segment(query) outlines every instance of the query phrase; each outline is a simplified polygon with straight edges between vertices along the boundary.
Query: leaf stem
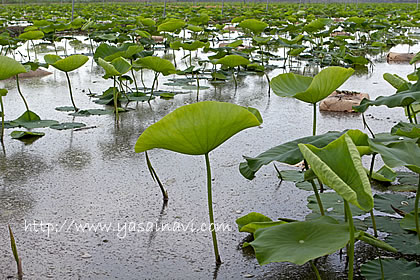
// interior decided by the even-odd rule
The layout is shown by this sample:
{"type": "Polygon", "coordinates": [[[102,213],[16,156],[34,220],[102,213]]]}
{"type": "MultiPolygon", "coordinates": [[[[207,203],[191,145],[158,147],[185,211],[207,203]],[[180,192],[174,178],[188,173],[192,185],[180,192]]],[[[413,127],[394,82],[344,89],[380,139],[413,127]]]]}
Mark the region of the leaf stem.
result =
{"type": "MultiPolygon", "coordinates": [[[[16,76],[17,88],[18,92],[22,99],[25,105],[27,111],[29,111],[29,109],[28,104],[21,91],[20,87],[19,78],[17,74],[16,76]]],[[[28,114],[29,120],[31,120],[30,115],[31,114],[28,114]]]]}
{"type": "Polygon", "coordinates": [[[320,196],[318,192],[318,190],[314,181],[315,180],[310,180],[310,182],[314,191],[317,202],[318,203],[321,215],[323,216],[325,215],[322,202],[320,198],[320,196]]]}
{"type": "Polygon", "coordinates": [[[413,123],[413,119],[412,119],[410,106],[409,104],[406,108],[409,120],[410,123],[413,123]]]}
{"type": "Polygon", "coordinates": [[[5,126],[4,121],[4,106],[2,96],[0,96],[0,101],[1,117],[1,132],[0,139],[2,144],[3,144],[4,138],[4,130],[5,126]]]}
{"type": "Polygon", "coordinates": [[[314,263],[313,260],[310,260],[310,263],[312,268],[316,275],[316,279],[318,280],[322,280],[321,279],[319,272],[314,263]]]}
{"type": "Polygon", "coordinates": [[[153,179],[159,186],[161,190],[163,197],[164,201],[168,201],[168,194],[166,190],[164,189],[163,185],[160,180],[156,172],[153,167],[149,158],[148,155],[147,151],[145,151],[146,162],[150,173],[153,179]]]}
{"type": "MultiPolygon", "coordinates": [[[[373,210],[374,209],[370,210],[370,214],[372,222],[372,224],[374,232],[374,236],[377,237],[378,237],[377,229],[376,224],[375,216],[374,215],[373,210]]],[[[372,179],[373,170],[374,168],[375,158],[377,154],[375,153],[372,154],[370,169],[369,174],[369,181],[373,180],[372,179]]]]}
{"type": "Polygon", "coordinates": [[[208,202],[210,224],[210,225],[212,236],[214,250],[216,263],[218,265],[222,263],[219,253],[218,248],[215,229],[213,213],[212,200],[212,186],[211,179],[212,181],[211,175],[211,171],[208,153],[206,153],[205,156],[206,165],[207,173],[207,182],[208,202]]]}
{"type": "Polygon", "coordinates": [[[114,79],[113,94],[113,100],[115,112],[116,119],[117,123],[119,119],[118,104],[118,98],[116,92],[116,78],[114,75],[114,79]]]}
{"type": "Polygon", "coordinates": [[[317,135],[316,134],[316,112],[317,110],[316,103],[313,103],[313,136],[317,135]]]}
{"type": "Polygon", "coordinates": [[[74,101],[73,96],[71,85],[70,79],[68,73],[69,72],[65,72],[68,83],[70,95],[71,101],[73,105],[75,111],[76,113],[79,109],[76,106],[74,101]]]}
{"type": "Polygon", "coordinates": [[[418,214],[419,201],[420,195],[420,173],[419,175],[419,179],[417,191],[416,193],[415,204],[414,214],[415,218],[416,231],[418,236],[419,242],[420,240],[420,228],[418,214]]]}
{"type": "Polygon", "coordinates": [[[346,199],[345,201],[344,199],[344,204],[348,219],[350,238],[347,255],[349,260],[348,274],[348,278],[349,280],[353,279],[354,269],[354,251],[355,235],[353,218],[349,204],[346,199]]]}

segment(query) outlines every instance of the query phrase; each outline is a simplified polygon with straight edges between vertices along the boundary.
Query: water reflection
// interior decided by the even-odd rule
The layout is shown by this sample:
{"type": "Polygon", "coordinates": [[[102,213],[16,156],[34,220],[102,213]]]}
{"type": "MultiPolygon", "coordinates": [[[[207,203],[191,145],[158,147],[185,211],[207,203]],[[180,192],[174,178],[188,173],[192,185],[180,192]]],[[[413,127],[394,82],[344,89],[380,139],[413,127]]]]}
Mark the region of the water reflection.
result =
{"type": "Polygon", "coordinates": [[[32,178],[50,169],[50,165],[46,163],[42,157],[33,154],[29,154],[25,152],[17,152],[9,156],[0,157],[0,175],[3,180],[4,186],[9,186],[13,185],[17,183],[22,184],[26,182],[30,178],[32,178]]]}
{"type": "Polygon", "coordinates": [[[72,147],[65,150],[58,155],[58,163],[63,166],[70,169],[81,170],[87,166],[91,163],[92,158],[91,154],[84,150],[80,148],[72,148],[72,147]]]}
{"type": "Polygon", "coordinates": [[[34,202],[30,194],[21,190],[16,190],[4,187],[0,187],[0,223],[7,223],[8,221],[21,219],[33,206],[34,202]]]}

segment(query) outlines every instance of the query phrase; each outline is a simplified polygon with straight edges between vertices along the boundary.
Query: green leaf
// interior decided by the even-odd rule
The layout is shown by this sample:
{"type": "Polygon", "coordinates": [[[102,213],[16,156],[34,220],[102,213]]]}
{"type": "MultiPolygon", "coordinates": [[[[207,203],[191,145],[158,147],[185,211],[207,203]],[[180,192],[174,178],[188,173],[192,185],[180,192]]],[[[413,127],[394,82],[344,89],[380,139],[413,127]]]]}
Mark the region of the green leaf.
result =
{"type": "Polygon", "coordinates": [[[320,135],[306,137],[294,140],[280,145],[272,148],[260,154],[256,157],[248,157],[244,156],[246,162],[241,163],[239,168],[242,175],[246,178],[250,180],[255,179],[255,174],[263,165],[267,165],[274,161],[285,163],[291,165],[297,164],[303,160],[303,156],[299,149],[298,145],[299,143],[310,144],[320,148],[325,146],[342,135],[342,132],[327,132],[327,133],[320,135]]]}
{"type": "Polygon", "coordinates": [[[389,244],[397,249],[400,253],[407,254],[420,255],[420,242],[418,238],[417,234],[411,233],[400,233],[398,234],[392,234],[386,237],[385,241],[389,244]]]}
{"type": "Polygon", "coordinates": [[[131,69],[131,65],[127,60],[122,57],[118,57],[116,58],[110,62],[108,62],[102,59],[103,58],[98,58],[98,59],[97,63],[106,71],[105,78],[107,78],[116,76],[120,76],[126,73],[131,69]]]}
{"type": "Polygon", "coordinates": [[[143,152],[155,148],[161,148],[181,153],[195,155],[200,155],[208,153],[224,142],[232,136],[240,131],[250,127],[261,125],[259,118],[246,108],[233,104],[221,102],[208,101],[182,106],[164,117],[161,120],[147,128],[138,139],[135,145],[135,152],[143,152]]]}
{"type": "Polygon", "coordinates": [[[261,21],[254,19],[247,19],[245,20],[244,20],[238,25],[242,28],[249,29],[252,33],[257,34],[258,34],[264,31],[264,29],[268,27],[268,24],[265,23],[261,21]]]}
{"type": "Polygon", "coordinates": [[[416,124],[401,122],[400,122],[392,128],[391,131],[392,134],[403,136],[411,138],[419,138],[420,136],[420,124],[416,124]]]}
{"type": "Polygon", "coordinates": [[[6,89],[0,89],[0,97],[2,97],[7,96],[8,90],[6,89]]]}
{"type": "Polygon", "coordinates": [[[361,161],[359,153],[350,136],[345,134],[338,138],[325,147],[320,149],[310,144],[300,144],[298,145],[303,155],[315,173],[322,182],[334,190],[346,200],[356,206],[365,211],[370,211],[373,207],[373,198],[370,183],[361,161]]]}
{"type": "Polygon", "coordinates": [[[287,223],[267,228],[257,230],[254,234],[255,240],[249,244],[254,248],[257,260],[261,266],[272,262],[291,262],[300,265],[314,259],[334,252],[346,246],[350,238],[348,225],[340,224],[334,219],[330,217],[325,216],[311,221],[287,223]]]}
{"type": "Polygon", "coordinates": [[[385,164],[392,168],[404,166],[416,173],[420,174],[420,148],[415,142],[409,141],[405,141],[397,142],[386,145],[386,146],[380,143],[376,143],[369,139],[368,140],[372,150],[380,154],[385,164]]]}
{"type": "Polygon", "coordinates": [[[420,51],[410,60],[409,64],[410,63],[411,65],[416,63],[416,62],[420,61],[420,51]]]}
{"type": "Polygon", "coordinates": [[[20,117],[15,120],[6,123],[11,127],[24,127],[28,129],[37,128],[48,127],[59,122],[52,120],[41,120],[39,116],[35,113],[31,111],[25,111],[20,117]]]}
{"type": "MultiPolygon", "coordinates": [[[[410,213],[407,213],[404,217],[400,222],[400,225],[403,229],[416,232],[415,218],[414,211],[410,213]]],[[[417,218],[420,222],[420,215],[418,215],[417,218]]]]}
{"type": "Polygon", "coordinates": [[[275,94],[282,97],[292,97],[308,103],[315,103],[325,98],[344,83],[354,72],[352,68],[347,69],[335,66],[324,69],[313,78],[291,73],[281,74],[271,80],[270,84],[275,94]]]}
{"type": "Polygon", "coordinates": [[[19,38],[25,40],[35,40],[42,39],[44,37],[44,33],[42,31],[36,30],[38,31],[31,31],[25,32],[19,35],[19,38]]]}
{"type": "Polygon", "coordinates": [[[420,274],[420,267],[414,262],[409,262],[403,259],[381,259],[382,265],[378,259],[369,261],[361,266],[361,274],[368,280],[393,280],[397,279],[402,280],[408,280],[417,279],[420,274]],[[384,278],[382,278],[382,270],[383,272],[384,278]]]}
{"type": "Polygon", "coordinates": [[[23,73],[27,72],[24,66],[15,60],[6,56],[0,56],[0,80],[4,80],[12,77],[21,73],[23,73]]]}
{"type": "Polygon", "coordinates": [[[388,83],[389,83],[396,89],[399,91],[403,91],[408,90],[411,86],[411,84],[410,83],[399,76],[395,74],[385,73],[384,72],[383,77],[388,83]]]}
{"type": "Polygon", "coordinates": [[[256,212],[251,212],[244,216],[239,218],[236,221],[237,226],[238,224],[238,230],[241,231],[241,228],[247,225],[248,224],[256,222],[271,222],[272,220],[264,215],[256,212]]]}
{"type": "Polygon", "coordinates": [[[157,30],[160,32],[162,31],[167,32],[174,32],[179,30],[183,28],[186,24],[183,20],[177,19],[169,19],[169,20],[159,25],[157,30]]]}
{"type": "Polygon", "coordinates": [[[89,59],[87,56],[83,55],[75,54],[77,55],[72,55],[67,57],[63,59],[58,59],[59,57],[55,55],[45,55],[44,58],[47,63],[61,71],[66,72],[70,72],[79,68],[85,64],[89,59]]]}
{"type": "Polygon", "coordinates": [[[385,105],[390,108],[399,107],[404,107],[409,105],[416,101],[420,100],[420,82],[416,85],[418,86],[414,85],[408,90],[402,91],[392,95],[388,96],[380,96],[373,101],[368,99],[363,99],[359,106],[354,106],[353,109],[357,112],[365,112],[369,106],[378,106],[385,105]]]}
{"type": "MultiPolygon", "coordinates": [[[[383,182],[394,182],[397,176],[396,172],[392,170],[392,169],[385,165],[384,165],[377,171],[373,171],[372,174],[372,179],[383,182]]],[[[365,169],[366,173],[369,174],[370,172],[370,170],[366,168],[365,169]]]]}
{"type": "Polygon", "coordinates": [[[246,58],[242,56],[238,55],[228,55],[224,57],[217,60],[216,64],[221,64],[228,67],[232,68],[243,65],[247,65],[250,64],[250,61],[246,58]]]}
{"type": "Polygon", "coordinates": [[[166,76],[167,75],[176,73],[176,70],[174,65],[168,60],[153,56],[147,56],[149,57],[140,58],[134,62],[134,65],[139,66],[143,68],[150,69],[156,72],[161,73],[166,76]]]}
{"type": "Polygon", "coordinates": [[[35,137],[41,137],[45,135],[46,134],[42,132],[38,132],[22,131],[14,131],[10,134],[13,139],[25,139],[35,137]]]}
{"type": "Polygon", "coordinates": [[[74,122],[64,122],[66,123],[62,123],[51,125],[50,128],[58,130],[64,130],[78,128],[85,127],[86,125],[82,123],[74,122]]]}
{"type": "MultiPolygon", "coordinates": [[[[344,215],[344,200],[340,195],[335,192],[328,192],[319,194],[324,208],[325,210],[325,214],[339,220],[343,219],[344,215]]],[[[316,198],[314,194],[307,197],[308,202],[307,207],[315,213],[319,213],[319,207],[316,198]]],[[[366,212],[350,204],[352,215],[357,216],[366,214],[366,212]]]]}
{"type": "Polygon", "coordinates": [[[414,199],[401,194],[394,194],[388,193],[386,194],[375,194],[374,197],[374,203],[375,207],[374,208],[379,211],[391,214],[395,214],[395,210],[391,209],[393,207],[405,212],[410,212],[415,209],[414,208],[414,199]]]}

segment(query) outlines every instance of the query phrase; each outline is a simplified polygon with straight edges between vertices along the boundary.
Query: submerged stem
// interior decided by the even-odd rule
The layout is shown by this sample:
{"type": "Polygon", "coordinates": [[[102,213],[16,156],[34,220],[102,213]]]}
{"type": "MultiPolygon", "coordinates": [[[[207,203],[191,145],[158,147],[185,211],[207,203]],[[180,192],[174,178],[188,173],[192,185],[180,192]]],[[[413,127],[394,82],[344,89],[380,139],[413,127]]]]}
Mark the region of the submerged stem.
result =
{"type": "MultiPolygon", "coordinates": [[[[27,111],[29,111],[29,108],[27,102],[22,93],[20,88],[19,79],[18,75],[16,75],[17,88],[18,92],[22,99],[25,105],[27,111]]],[[[30,121],[30,114],[28,114],[29,119],[30,121]]]]}
{"type": "Polygon", "coordinates": [[[219,254],[216,236],[213,213],[212,198],[212,186],[211,179],[212,181],[211,175],[211,171],[208,153],[206,153],[205,156],[206,165],[207,173],[207,182],[208,202],[210,224],[210,225],[212,236],[214,250],[215,256],[216,264],[222,264],[221,259],[219,254]]]}
{"type": "Polygon", "coordinates": [[[417,191],[416,193],[415,204],[414,214],[415,218],[416,230],[418,236],[419,242],[420,240],[420,230],[418,214],[419,201],[420,195],[420,173],[419,175],[419,179],[417,191]]]}
{"type": "Polygon", "coordinates": [[[353,219],[351,211],[349,204],[345,199],[344,202],[345,209],[347,213],[349,228],[350,234],[350,238],[347,255],[349,260],[348,274],[348,278],[349,280],[353,279],[354,269],[354,249],[355,235],[353,219]]]}
{"type": "Polygon", "coordinates": [[[76,106],[74,101],[73,96],[71,85],[70,79],[68,73],[69,72],[65,72],[68,83],[70,95],[71,101],[73,105],[75,111],[77,112],[79,110],[76,106]]]}
{"type": "Polygon", "coordinates": [[[117,123],[119,119],[118,104],[118,98],[116,92],[116,78],[114,75],[114,79],[113,94],[113,100],[115,112],[116,119],[117,123]]]}

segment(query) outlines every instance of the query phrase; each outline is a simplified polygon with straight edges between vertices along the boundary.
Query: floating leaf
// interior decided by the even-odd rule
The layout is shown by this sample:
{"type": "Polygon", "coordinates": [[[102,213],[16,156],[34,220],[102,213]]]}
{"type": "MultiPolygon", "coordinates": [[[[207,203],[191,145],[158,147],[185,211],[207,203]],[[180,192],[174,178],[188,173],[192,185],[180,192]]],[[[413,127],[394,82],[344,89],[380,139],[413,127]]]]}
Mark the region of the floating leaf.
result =
{"type": "Polygon", "coordinates": [[[78,128],[85,127],[86,125],[82,123],[74,122],[64,122],[66,123],[62,123],[51,125],[50,128],[58,130],[64,130],[78,128]]]}
{"type": "Polygon", "coordinates": [[[41,137],[45,135],[45,133],[41,132],[22,131],[21,131],[14,131],[10,134],[13,139],[26,139],[36,137],[36,138],[41,137]]]}
{"type": "Polygon", "coordinates": [[[370,261],[366,263],[361,266],[361,274],[368,280],[393,280],[397,279],[402,280],[408,280],[417,279],[420,274],[420,267],[414,262],[409,262],[403,259],[384,259],[380,260],[376,259],[370,261]],[[383,271],[384,278],[382,278],[382,273],[383,271]]]}
{"type": "Polygon", "coordinates": [[[41,31],[37,30],[35,31],[36,30],[32,31],[25,32],[19,35],[19,38],[25,40],[35,40],[42,39],[44,37],[44,33],[41,31]]]}
{"type": "Polygon", "coordinates": [[[255,240],[249,244],[255,249],[256,258],[261,266],[272,262],[291,262],[300,265],[314,259],[334,252],[346,246],[350,238],[348,225],[340,224],[334,219],[328,216],[324,216],[314,220],[309,221],[288,223],[258,230],[254,234],[255,240]]]}
{"type": "Polygon", "coordinates": [[[407,254],[420,255],[420,242],[418,238],[417,234],[411,233],[400,233],[398,234],[392,234],[386,237],[385,241],[389,244],[397,249],[400,253],[407,254]]]}

